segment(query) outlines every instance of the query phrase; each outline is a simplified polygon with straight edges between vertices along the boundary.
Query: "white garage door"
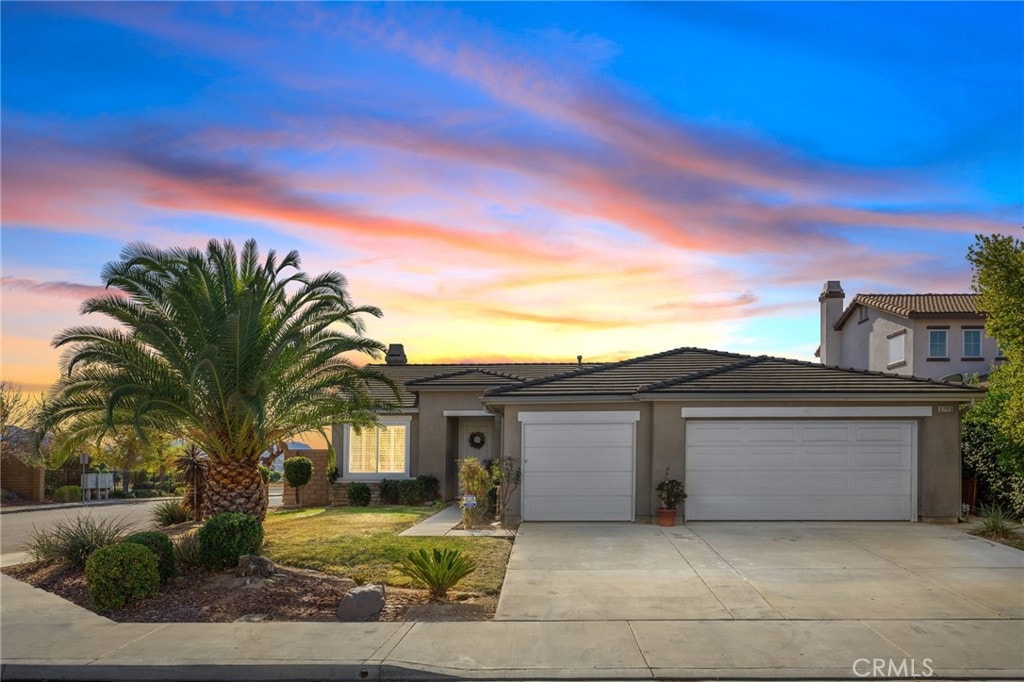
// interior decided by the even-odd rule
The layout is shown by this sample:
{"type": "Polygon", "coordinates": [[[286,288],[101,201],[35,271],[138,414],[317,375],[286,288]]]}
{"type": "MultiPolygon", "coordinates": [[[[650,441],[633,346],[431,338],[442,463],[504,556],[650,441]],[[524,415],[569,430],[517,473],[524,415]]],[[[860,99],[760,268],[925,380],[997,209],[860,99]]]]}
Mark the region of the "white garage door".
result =
{"type": "Polygon", "coordinates": [[[686,427],[686,518],[693,520],[913,520],[916,423],[889,421],[807,421],[785,420],[763,421],[688,421],[686,427]]]}
{"type": "Polygon", "coordinates": [[[523,520],[531,521],[632,521],[633,515],[635,421],[639,418],[639,412],[536,412],[519,414],[522,425],[523,458],[522,499],[523,520]]]}

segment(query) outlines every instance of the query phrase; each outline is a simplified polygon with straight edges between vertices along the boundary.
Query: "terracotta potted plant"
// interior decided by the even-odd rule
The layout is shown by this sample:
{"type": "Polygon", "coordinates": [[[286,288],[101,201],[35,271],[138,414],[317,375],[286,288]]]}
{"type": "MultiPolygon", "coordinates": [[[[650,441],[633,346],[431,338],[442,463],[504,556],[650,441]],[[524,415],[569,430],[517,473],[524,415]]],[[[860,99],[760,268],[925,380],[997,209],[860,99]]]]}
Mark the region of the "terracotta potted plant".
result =
{"type": "Polygon", "coordinates": [[[667,468],[665,478],[656,488],[661,505],[657,512],[657,526],[675,526],[675,520],[680,503],[687,498],[683,483],[675,479],[669,478],[669,473],[667,468]]]}

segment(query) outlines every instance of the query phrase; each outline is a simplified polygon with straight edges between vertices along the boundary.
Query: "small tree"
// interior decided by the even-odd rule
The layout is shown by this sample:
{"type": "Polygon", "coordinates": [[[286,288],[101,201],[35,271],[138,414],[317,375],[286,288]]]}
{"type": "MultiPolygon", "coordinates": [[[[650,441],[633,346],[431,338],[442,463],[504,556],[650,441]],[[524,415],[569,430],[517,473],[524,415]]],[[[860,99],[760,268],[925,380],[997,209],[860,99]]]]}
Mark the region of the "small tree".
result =
{"type": "Polygon", "coordinates": [[[515,491],[521,483],[522,471],[518,461],[509,457],[497,457],[492,460],[490,470],[492,480],[498,487],[498,501],[499,507],[496,511],[496,516],[503,520],[504,515],[515,491]]]}
{"type": "Polygon", "coordinates": [[[208,468],[208,458],[195,444],[191,444],[185,450],[175,461],[175,467],[187,486],[187,491],[182,504],[191,510],[193,521],[202,521],[202,509],[205,492],[208,468]]]}
{"type": "Polygon", "coordinates": [[[289,458],[284,461],[284,475],[287,483],[296,489],[296,500],[298,505],[301,506],[301,487],[305,486],[311,480],[313,473],[313,465],[310,459],[300,456],[289,458]]]}
{"type": "Polygon", "coordinates": [[[459,469],[459,487],[463,497],[461,503],[464,525],[467,529],[475,526],[482,520],[487,510],[488,502],[487,495],[494,484],[488,471],[476,457],[468,457],[461,461],[459,469]],[[467,495],[476,498],[471,501],[467,500],[467,495]]]}

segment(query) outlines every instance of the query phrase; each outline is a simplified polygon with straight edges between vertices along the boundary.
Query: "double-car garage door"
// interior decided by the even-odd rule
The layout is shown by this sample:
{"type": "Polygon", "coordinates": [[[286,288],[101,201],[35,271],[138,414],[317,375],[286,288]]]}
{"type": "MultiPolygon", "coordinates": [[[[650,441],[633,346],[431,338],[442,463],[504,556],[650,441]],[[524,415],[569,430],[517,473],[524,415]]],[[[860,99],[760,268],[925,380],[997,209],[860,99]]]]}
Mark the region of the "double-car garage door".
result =
{"type": "MultiPolygon", "coordinates": [[[[814,419],[810,420],[776,419],[772,420],[687,420],[685,430],[686,500],[686,518],[690,520],[906,520],[914,518],[915,423],[911,421],[814,419]]],[[[636,426],[640,412],[521,412],[523,465],[522,496],[523,519],[530,521],[633,521],[635,508],[636,426]]]]}

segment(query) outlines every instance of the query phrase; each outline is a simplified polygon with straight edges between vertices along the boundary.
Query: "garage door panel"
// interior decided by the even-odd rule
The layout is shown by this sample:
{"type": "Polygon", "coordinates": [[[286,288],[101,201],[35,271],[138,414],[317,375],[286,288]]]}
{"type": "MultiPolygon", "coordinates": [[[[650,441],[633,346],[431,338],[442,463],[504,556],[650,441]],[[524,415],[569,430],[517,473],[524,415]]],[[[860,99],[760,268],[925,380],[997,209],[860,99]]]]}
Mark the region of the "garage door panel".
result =
{"type": "Polygon", "coordinates": [[[531,478],[531,483],[529,495],[534,497],[553,496],[565,496],[566,490],[576,496],[591,495],[595,496],[622,495],[624,491],[632,490],[632,472],[615,473],[610,475],[594,472],[576,472],[574,473],[557,473],[531,478]],[[582,490],[586,493],[571,492],[576,489],[582,490]]]}
{"type": "Polygon", "coordinates": [[[913,455],[914,430],[912,422],[824,422],[789,420],[783,424],[760,421],[705,422],[693,419],[686,425],[686,516],[694,520],[904,520],[912,517],[913,455]],[[788,432],[789,443],[767,440],[788,432]]]}
{"type": "Polygon", "coordinates": [[[566,520],[589,521],[619,521],[632,519],[632,495],[612,496],[584,495],[568,497],[539,497],[524,495],[524,518],[534,521],[562,521],[566,520]]]}
{"type": "Polygon", "coordinates": [[[740,436],[745,441],[753,444],[762,443],[789,443],[794,441],[797,436],[797,428],[793,426],[759,425],[745,430],[745,434],[741,431],[740,436]]]}
{"type": "Polygon", "coordinates": [[[535,473],[550,472],[578,472],[582,462],[585,471],[632,471],[631,463],[623,456],[623,448],[606,448],[532,448],[526,454],[526,463],[530,471],[535,473]]]}
{"type": "Polygon", "coordinates": [[[573,447],[610,446],[626,447],[632,445],[632,426],[617,424],[606,425],[594,424],[585,425],[529,424],[524,439],[524,447],[528,448],[537,446],[546,447],[556,447],[569,446],[573,447]]]}

